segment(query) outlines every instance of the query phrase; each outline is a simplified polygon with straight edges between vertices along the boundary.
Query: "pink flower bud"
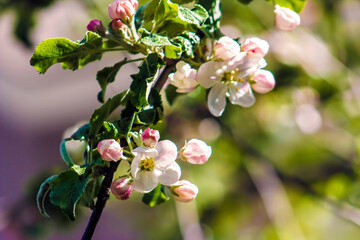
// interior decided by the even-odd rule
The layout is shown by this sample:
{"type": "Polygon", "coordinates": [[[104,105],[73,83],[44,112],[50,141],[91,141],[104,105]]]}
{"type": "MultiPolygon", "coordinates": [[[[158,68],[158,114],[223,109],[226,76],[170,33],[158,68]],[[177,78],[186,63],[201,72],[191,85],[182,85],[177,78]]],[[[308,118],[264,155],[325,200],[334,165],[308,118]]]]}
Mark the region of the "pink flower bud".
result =
{"type": "Polygon", "coordinates": [[[91,20],[89,24],[87,26],[88,31],[91,31],[99,34],[99,35],[104,37],[106,32],[106,30],[101,21],[96,19],[92,20],[91,20]]]}
{"type": "Polygon", "coordinates": [[[273,75],[270,71],[261,69],[254,73],[254,74],[251,78],[251,80],[255,82],[255,83],[251,85],[253,90],[259,93],[266,93],[270,91],[274,88],[275,84],[275,79],[273,75]]]}
{"type": "Polygon", "coordinates": [[[223,38],[222,36],[219,40],[215,41],[214,50],[216,59],[217,58],[223,60],[225,60],[235,56],[236,55],[240,52],[240,47],[238,43],[229,37],[225,36],[223,38]]]}
{"type": "Polygon", "coordinates": [[[106,140],[102,140],[97,146],[97,149],[99,153],[100,153],[103,160],[108,161],[119,161],[122,156],[123,150],[118,142],[113,139],[104,139],[106,140]]]}
{"type": "Polygon", "coordinates": [[[209,158],[212,152],[212,151],[211,147],[207,145],[204,141],[196,139],[191,139],[193,140],[188,141],[185,145],[180,151],[180,158],[184,161],[188,162],[192,164],[203,164],[208,161],[209,158]]]}
{"type": "Polygon", "coordinates": [[[198,192],[198,187],[190,182],[186,180],[182,179],[184,180],[180,180],[171,186],[171,191],[175,199],[182,202],[189,202],[193,200],[197,196],[198,192]]]}
{"type": "Polygon", "coordinates": [[[110,189],[117,199],[121,200],[125,200],[129,198],[131,194],[132,190],[132,185],[129,183],[130,179],[131,178],[125,177],[123,178],[119,178],[114,180],[111,184],[110,189]]]}
{"type": "Polygon", "coordinates": [[[122,34],[124,36],[128,35],[127,34],[127,27],[123,22],[122,24],[121,20],[115,19],[113,20],[112,20],[110,24],[112,29],[118,33],[122,34]]]}
{"type": "Polygon", "coordinates": [[[151,128],[148,128],[142,133],[141,138],[142,140],[144,145],[148,147],[154,147],[157,143],[159,140],[160,136],[159,131],[150,129],[151,128]]]}
{"type": "Polygon", "coordinates": [[[196,80],[196,70],[192,68],[191,67],[191,66],[183,61],[179,61],[176,65],[176,72],[174,73],[169,74],[168,79],[170,84],[171,84],[177,87],[177,92],[184,93],[192,91],[198,84],[196,80]]]}
{"type": "Polygon", "coordinates": [[[278,6],[280,5],[275,5],[274,14],[275,12],[275,24],[278,29],[286,31],[290,31],[294,29],[299,25],[300,25],[300,16],[295,12],[290,9],[283,7],[278,6]]]}
{"type": "Polygon", "coordinates": [[[260,57],[264,57],[267,53],[269,49],[269,44],[264,40],[259,38],[253,37],[254,38],[249,38],[245,39],[244,43],[241,45],[241,49],[246,52],[251,54],[255,54],[259,56],[260,57]]]}
{"type": "Polygon", "coordinates": [[[136,12],[137,6],[138,8],[138,1],[136,0],[116,0],[109,4],[108,11],[109,17],[112,19],[120,19],[123,23],[127,23],[133,20],[133,18],[136,12]]]}

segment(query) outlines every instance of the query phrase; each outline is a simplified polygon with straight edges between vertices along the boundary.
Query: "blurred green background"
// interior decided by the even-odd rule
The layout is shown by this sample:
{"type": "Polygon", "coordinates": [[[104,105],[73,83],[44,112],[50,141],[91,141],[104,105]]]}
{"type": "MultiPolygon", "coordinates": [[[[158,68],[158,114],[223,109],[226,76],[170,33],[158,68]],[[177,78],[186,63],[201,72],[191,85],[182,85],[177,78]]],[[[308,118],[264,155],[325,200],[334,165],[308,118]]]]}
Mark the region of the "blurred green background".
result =
{"type": "MultiPolygon", "coordinates": [[[[195,201],[187,204],[170,201],[152,209],[141,203],[141,195],[135,192],[128,201],[119,201],[111,196],[93,239],[175,239],[198,240],[206,239],[233,240],[271,239],[278,240],[308,239],[345,240],[360,239],[360,191],[358,150],[360,146],[360,45],[360,2],[356,0],[310,0],[301,14],[302,26],[289,33],[274,29],[273,6],[264,1],[256,0],[246,6],[234,0],[223,0],[222,5],[222,32],[234,38],[256,36],[266,39],[270,45],[270,53],[266,56],[267,68],[275,74],[277,88],[265,95],[256,94],[257,101],[253,107],[246,109],[228,104],[222,118],[211,117],[204,102],[205,90],[198,88],[190,94],[178,97],[173,107],[166,106],[166,122],[154,127],[160,130],[162,139],[171,139],[180,147],[191,138],[202,139],[212,146],[213,154],[205,165],[197,166],[181,163],[183,177],[196,184],[200,191],[195,201]]],[[[68,222],[57,209],[49,207],[50,220],[40,216],[36,208],[35,196],[41,181],[65,168],[57,149],[65,130],[88,117],[97,106],[96,95],[99,90],[95,79],[96,71],[112,64],[126,55],[117,53],[106,54],[101,62],[92,63],[77,72],[65,71],[56,65],[45,75],[38,75],[28,62],[35,46],[41,41],[51,37],[67,37],[74,40],[81,39],[90,20],[97,17],[107,24],[107,1],[99,0],[68,1],[0,0],[0,110],[0,239],[8,240],[27,239],[80,239],[91,212],[85,208],[78,208],[76,223],[68,222]]],[[[121,70],[116,82],[107,91],[108,96],[127,88],[131,82],[128,73],[136,71],[136,64],[121,70]]],[[[81,159],[81,144],[68,146],[73,157],[81,159]]],[[[71,134],[71,129],[64,134],[71,134]]]]}

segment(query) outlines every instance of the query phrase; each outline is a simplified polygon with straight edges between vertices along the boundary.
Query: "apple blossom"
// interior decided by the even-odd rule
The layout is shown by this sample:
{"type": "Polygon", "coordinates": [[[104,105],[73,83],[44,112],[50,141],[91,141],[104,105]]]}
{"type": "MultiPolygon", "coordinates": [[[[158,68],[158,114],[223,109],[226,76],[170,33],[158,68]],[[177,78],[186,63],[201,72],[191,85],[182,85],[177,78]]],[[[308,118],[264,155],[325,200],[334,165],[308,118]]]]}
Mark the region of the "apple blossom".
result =
{"type": "Polygon", "coordinates": [[[253,94],[249,83],[248,82],[248,78],[259,69],[266,66],[266,62],[263,58],[259,58],[259,56],[249,55],[245,52],[241,52],[232,58],[222,62],[212,61],[207,62],[200,66],[197,76],[198,83],[205,88],[211,88],[208,97],[208,101],[209,111],[215,116],[221,116],[226,106],[226,96],[228,96],[231,103],[245,107],[249,107],[253,105],[255,101],[255,98],[253,94]]]}
{"type": "Polygon", "coordinates": [[[246,52],[250,54],[255,54],[259,56],[259,57],[263,57],[267,54],[269,49],[269,45],[267,41],[256,37],[251,37],[253,38],[247,38],[241,46],[241,50],[246,52]]]}
{"type": "Polygon", "coordinates": [[[182,93],[189,92],[193,90],[198,84],[196,80],[196,70],[192,69],[190,65],[183,61],[179,61],[176,65],[176,72],[174,73],[169,74],[168,79],[170,84],[174,85],[178,89],[175,91],[182,93]]]}
{"type": "Polygon", "coordinates": [[[208,161],[209,158],[212,152],[212,151],[211,147],[207,145],[204,141],[196,139],[191,139],[190,141],[186,142],[185,146],[180,150],[180,158],[184,161],[194,164],[203,164],[208,161]]]}
{"type": "Polygon", "coordinates": [[[160,183],[168,186],[173,184],[179,180],[181,174],[181,170],[179,165],[175,162],[177,155],[177,149],[176,145],[172,142],[168,140],[164,140],[157,143],[154,148],[144,147],[139,147],[133,150],[132,152],[135,156],[131,164],[131,174],[134,180],[132,185],[134,190],[141,193],[146,193],[152,190],[160,183]]]}
{"type": "Polygon", "coordinates": [[[290,9],[283,7],[278,6],[280,5],[275,5],[274,14],[275,12],[275,24],[278,29],[286,31],[290,31],[296,28],[300,23],[301,22],[300,17],[296,12],[290,9]]]}
{"type": "Polygon", "coordinates": [[[143,144],[147,147],[153,147],[158,143],[160,136],[159,131],[150,129],[151,128],[147,128],[141,135],[141,140],[142,138],[143,144]]]}
{"type": "Polygon", "coordinates": [[[99,35],[104,37],[106,33],[106,30],[101,21],[97,19],[93,19],[95,20],[91,20],[89,24],[87,26],[87,30],[94,32],[99,34],[99,35]]]}
{"type": "Polygon", "coordinates": [[[261,69],[259,70],[253,74],[250,80],[254,82],[251,86],[254,91],[258,93],[266,93],[270,91],[274,88],[275,84],[275,80],[274,76],[270,71],[261,69]]]}
{"type": "Polygon", "coordinates": [[[238,43],[229,37],[225,36],[224,36],[220,38],[221,39],[215,41],[214,48],[215,57],[221,60],[225,60],[235,56],[236,55],[240,52],[240,47],[238,43]]]}
{"type": "Polygon", "coordinates": [[[129,183],[131,179],[127,177],[123,177],[125,178],[118,178],[114,180],[111,184],[110,189],[117,199],[121,200],[125,200],[129,198],[131,194],[132,190],[132,186],[131,183],[129,183]]]}
{"type": "Polygon", "coordinates": [[[100,153],[103,160],[108,161],[119,161],[122,156],[123,150],[118,142],[113,139],[105,139],[98,143],[97,148],[98,152],[100,153]]]}
{"type": "Polygon", "coordinates": [[[199,191],[197,186],[188,181],[183,179],[184,180],[180,180],[171,186],[171,192],[176,200],[183,202],[189,202],[195,199],[199,191]]]}
{"type": "Polygon", "coordinates": [[[137,6],[138,8],[138,1],[136,0],[116,0],[109,4],[108,11],[109,17],[112,19],[119,19],[124,23],[128,23],[133,20],[133,18],[136,12],[137,6]]]}

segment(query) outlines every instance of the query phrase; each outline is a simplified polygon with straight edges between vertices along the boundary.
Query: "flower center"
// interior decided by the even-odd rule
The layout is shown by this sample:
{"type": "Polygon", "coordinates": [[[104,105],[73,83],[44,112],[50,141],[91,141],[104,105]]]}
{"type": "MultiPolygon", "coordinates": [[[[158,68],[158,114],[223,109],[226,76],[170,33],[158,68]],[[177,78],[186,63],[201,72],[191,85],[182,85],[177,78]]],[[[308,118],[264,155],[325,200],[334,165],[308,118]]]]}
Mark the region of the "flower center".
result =
{"type": "Polygon", "coordinates": [[[223,81],[227,83],[230,83],[234,81],[243,83],[245,80],[245,78],[244,77],[240,77],[239,75],[241,71],[237,68],[229,72],[225,72],[224,75],[223,81]]]}
{"type": "Polygon", "coordinates": [[[154,159],[150,157],[148,157],[146,158],[140,162],[139,167],[142,171],[153,171],[155,165],[154,163],[154,159]]]}

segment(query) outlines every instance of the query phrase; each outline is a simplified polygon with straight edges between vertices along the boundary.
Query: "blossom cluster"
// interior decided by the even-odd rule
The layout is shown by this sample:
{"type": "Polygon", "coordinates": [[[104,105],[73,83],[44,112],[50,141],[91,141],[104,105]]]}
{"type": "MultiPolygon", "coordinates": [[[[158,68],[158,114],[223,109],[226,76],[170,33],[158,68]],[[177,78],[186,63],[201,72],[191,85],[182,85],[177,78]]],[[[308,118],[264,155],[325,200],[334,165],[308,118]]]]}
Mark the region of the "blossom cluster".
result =
{"type": "MultiPolygon", "coordinates": [[[[179,152],[176,145],[171,140],[165,140],[159,141],[160,135],[158,131],[148,128],[141,133],[141,145],[131,151],[132,155],[130,170],[130,175],[116,179],[112,183],[110,189],[117,199],[125,200],[129,198],[133,190],[140,193],[147,193],[153,190],[159,183],[168,187],[176,200],[186,202],[193,200],[198,193],[198,189],[195,185],[184,179],[180,180],[181,172],[181,168],[175,159],[179,158],[184,161],[193,164],[203,164],[207,162],[213,149],[204,142],[197,139],[193,139],[185,143],[179,152]]],[[[117,161],[123,158],[123,149],[118,141],[111,139],[105,139],[98,143],[97,149],[104,161],[117,161]]]]}
{"type": "Polygon", "coordinates": [[[258,93],[266,93],[272,90],[275,85],[275,80],[273,74],[269,71],[261,69],[267,65],[264,57],[270,48],[266,41],[259,38],[246,38],[241,45],[231,38],[224,36],[219,39],[215,42],[213,51],[214,55],[213,59],[201,65],[197,71],[188,64],[181,61],[176,64],[176,72],[169,75],[169,83],[177,87],[177,92],[187,92],[192,90],[199,84],[206,89],[210,89],[208,97],[208,101],[209,111],[215,116],[221,116],[226,106],[226,97],[228,97],[231,103],[245,107],[249,107],[253,105],[255,100],[252,90],[258,93]]]}

